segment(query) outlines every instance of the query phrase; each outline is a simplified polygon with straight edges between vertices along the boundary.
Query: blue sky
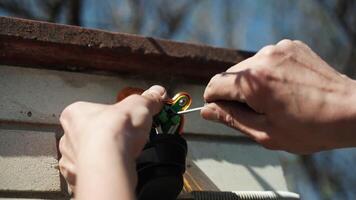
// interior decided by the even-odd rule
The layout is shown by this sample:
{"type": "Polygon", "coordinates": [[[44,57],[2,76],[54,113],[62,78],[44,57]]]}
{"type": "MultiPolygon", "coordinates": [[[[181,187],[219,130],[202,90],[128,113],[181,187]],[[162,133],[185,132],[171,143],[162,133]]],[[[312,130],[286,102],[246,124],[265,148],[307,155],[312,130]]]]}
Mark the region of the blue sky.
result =
{"type": "MultiPolygon", "coordinates": [[[[270,13],[270,9],[264,9],[268,3],[267,1],[252,1],[247,0],[232,4],[236,7],[236,13],[243,13],[248,16],[243,18],[245,26],[243,32],[245,37],[239,40],[239,48],[249,50],[256,50],[265,45],[275,42],[274,37],[270,34],[271,30],[270,21],[271,20],[270,13]]],[[[218,19],[222,17],[223,13],[222,4],[218,1],[205,1],[201,9],[211,9],[210,14],[211,25],[214,26],[214,32],[211,41],[207,41],[212,45],[217,46],[224,46],[224,40],[222,30],[225,28],[221,26],[235,26],[230,24],[218,24],[220,23],[218,19]]],[[[95,27],[99,24],[105,27],[105,20],[101,19],[100,20],[101,10],[109,9],[104,4],[98,5],[94,0],[86,0],[84,7],[83,20],[85,24],[84,25],[88,27],[95,27]]],[[[173,39],[184,41],[188,39],[184,35],[187,31],[183,30],[191,30],[199,22],[194,19],[194,12],[191,16],[187,16],[182,29],[173,39]]],[[[121,3],[119,6],[125,7],[125,3],[121,3]]],[[[238,34],[238,31],[234,31],[238,34]]]]}
{"type": "MultiPolygon", "coordinates": [[[[295,39],[301,40],[308,44],[318,53],[331,62],[339,64],[343,62],[348,55],[350,47],[349,42],[340,28],[334,20],[325,14],[318,5],[317,1],[299,0],[261,0],[257,1],[249,0],[203,0],[193,7],[193,12],[186,16],[182,28],[174,35],[170,39],[181,41],[196,42],[222,47],[230,47],[244,50],[257,51],[264,46],[269,44],[273,44],[284,38],[295,39]],[[232,22],[228,22],[224,21],[225,4],[221,2],[229,2],[232,10],[232,22]],[[227,42],[226,32],[231,32],[233,39],[232,43],[227,42]],[[338,51],[335,50],[335,45],[338,45],[338,51]]],[[[97,28],[123,32],[127,32],[124,26],[112,28],[111,13],[116,14],[121,21],[126,25],[130,23],[130,10],[126,1],[120,0],[84,0],[83,7],[82,20],[85,27],[97,28]]],[[[150,36],[160,36],[152,33],[152,25],[156,21],[154,9],[147,7],[147,0],[144,4],[147,13],[144,17],[145,26],[140,34],[150,36]]],[[[0,15],[7,15],[7,13],[0,11],[0,15]]]]}

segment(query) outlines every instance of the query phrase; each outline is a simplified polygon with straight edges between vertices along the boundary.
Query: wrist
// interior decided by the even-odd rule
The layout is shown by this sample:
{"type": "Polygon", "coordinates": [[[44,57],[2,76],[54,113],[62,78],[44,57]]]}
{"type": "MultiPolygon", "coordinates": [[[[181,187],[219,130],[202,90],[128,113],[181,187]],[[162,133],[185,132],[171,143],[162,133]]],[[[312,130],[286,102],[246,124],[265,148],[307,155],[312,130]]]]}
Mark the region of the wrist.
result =
{"type": "Polygon", "coordinates": [[[102,137],[93,137],[89,140],[81,147],[82,151],[79,152],[77,164],[78,168],[77,172],[78,176],[78,199],[98,199],[99,197],[105,199],[118,199],[118,194],[125,199],[133,199],[133,188],[135,187],[136,181],[135,161],[133,157],[128,154],[125,148],[121,146],[118,142],[111,137],[107,137],[107,135],[102,135],[102,137]],[[98,192],[92,197],[88,191],[92,191],[94,190],[98,192]]]}
{"type": "Polygon", "coordinates": [[[344,100],[346,100],[344,102],[345,114],[344,112],[345,118],[341,121],[344,121],[343,125],[346,125],[339,131],[345,134],[341,137],[344,138],[344,146],[341,147],[356,147],[356,82],[355,80],[351,80],[348,85],[347,90],[347,95],[344,100]]]}
{"type": "MultiPolygon", "coordinates": [[[[351,80],[350,89],[350,91],[348,99],[348,103],[350,107],[350,114],[351,118],[353,121],[355,125],[355,128],[356,128],[356,82],[355,80],[351,80]]],[[[355,135],[356,133],[356,129],[353,129],[355,130],[355,135]]]]}

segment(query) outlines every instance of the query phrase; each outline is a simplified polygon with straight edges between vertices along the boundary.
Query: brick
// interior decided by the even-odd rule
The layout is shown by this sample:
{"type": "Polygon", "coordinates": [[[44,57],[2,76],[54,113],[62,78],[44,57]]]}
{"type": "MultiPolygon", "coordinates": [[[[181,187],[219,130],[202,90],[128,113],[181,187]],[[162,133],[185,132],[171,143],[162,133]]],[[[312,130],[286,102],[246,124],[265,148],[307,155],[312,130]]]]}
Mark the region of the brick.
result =
{"type": "Polygon", "coordinates": [[[49,132],[30,131],[20,130],[8,130],[0,129],[0,192],[9,191],[36,192],[58,192],[61,190],[60,183],[60,179],[58,167],[57,153],[55,133],[49,132]]]}
{"type": "Polygon", "coordinates": [[[272,190],[270,191],[281,190],[288,191],[281,166],[278,158],[278,154],[272,151],[267,150],[256,144],[245,142],[240,142],[237,140],[233,142],[229,141],[215,141],[190,139],[188,141],[189,153],[193,161],[220,190],[225,191],[255,191],[272,190]]]}

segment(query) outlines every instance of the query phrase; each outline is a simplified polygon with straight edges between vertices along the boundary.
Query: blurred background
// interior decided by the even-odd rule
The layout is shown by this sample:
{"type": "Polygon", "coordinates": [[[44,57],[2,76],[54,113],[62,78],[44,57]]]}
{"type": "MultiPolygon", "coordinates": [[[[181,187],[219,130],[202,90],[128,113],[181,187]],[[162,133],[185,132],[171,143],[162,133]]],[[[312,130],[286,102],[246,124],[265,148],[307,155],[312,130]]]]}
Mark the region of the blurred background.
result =
{"type": "MultiPolygon", "coordinates": [[[[303,40],[306,43],[324,59],[339,71],[340,71],[356,79],[356,0],[350,0],[231,0],[99,0],[0,0],[0,16],[12,16],[30,19],[75,25],[112,31],[130,33],[181,41],[199,43],[222,47],[253,51],[257,51],[263,46],[275,43],[284,38],[303,40]]],[[[303,199],[317,200],[322,199],[356,199],[356,149],[351,148],[340,150],[328,151],[306,156],[295,156],[281,152],[281,159],[290,190],[300,193],[303,199]]]]}

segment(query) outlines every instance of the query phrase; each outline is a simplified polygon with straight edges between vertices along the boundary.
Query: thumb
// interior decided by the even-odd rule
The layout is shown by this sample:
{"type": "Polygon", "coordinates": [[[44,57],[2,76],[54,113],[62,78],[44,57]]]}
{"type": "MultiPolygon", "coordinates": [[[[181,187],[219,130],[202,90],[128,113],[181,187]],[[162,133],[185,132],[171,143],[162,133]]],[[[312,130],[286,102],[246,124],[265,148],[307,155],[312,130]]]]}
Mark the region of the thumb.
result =
{"type": "Polygon", "coordinates": [[[158,85],[154,85],[147,90],[142,93],[142,96],[146,98],[148,101],[147,100],[148,105],[147,106],[153,114],[157,114],[162,108],[163,104],[163,100],[167,97],[167,93],[164,87],[158,85]]]}
{"type": "Polygon", "coordinates": [[[268,127],[266,117],[265,115],[257,113],[250,108],[245,104],[237,102],[229,101],[218,101],[220,102],[210,103],[205,105],[201,112],[201,116],[205,119],[222,123],[233,128],[241,131],[248,136],[258,141],[266,136],[267,128],[268,127]]]}

